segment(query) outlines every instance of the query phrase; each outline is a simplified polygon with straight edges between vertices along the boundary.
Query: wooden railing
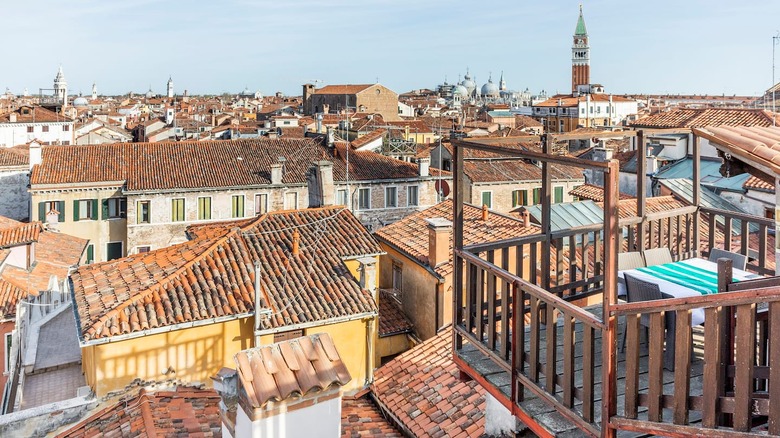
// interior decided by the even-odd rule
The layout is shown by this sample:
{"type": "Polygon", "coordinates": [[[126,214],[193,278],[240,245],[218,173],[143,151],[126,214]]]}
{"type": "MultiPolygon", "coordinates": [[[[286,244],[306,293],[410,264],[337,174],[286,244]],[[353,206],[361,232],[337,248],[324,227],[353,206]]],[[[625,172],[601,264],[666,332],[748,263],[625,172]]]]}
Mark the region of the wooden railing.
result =
{"type": "Polygon", "coordinates": [[[681,260],[698,256],[694,225],[694,221],[698,208],[693,205],[673,210],[647,214],[644,218],[636,217],[621,219],[619,223],[622,232],[620,237],[621,241],[618,246],[623,251],[641,251],[648,249],[663,247],[669,248],[675,260],[681,260]]]}
{"type": "Polygon", "coordinates": [[[731,278],[731,265],[722,259],[719,263],[719,294],[643,302],[623,303],[613,306],[612,313],[625,318],[625,366],[615,379],[624,381],[624,409],[609,421],[617,429],[674,435],[728,434],[735,432],[750,432],[756,424],[767,424],[769,434],[780,435],[780,279],[776,277],[729,284],[726,280],[731,278]],[[640,381],[640,319],[646,315],[648,322],[647,357],[647,378],[640,381]],[[697,343],[704,352],[694,352],[691,322],[693,311],[704,311],[704,330],[697,343]],[[673,349],[673,379],[665,379],[664,347],[673,349]],[[691,359],[703,360],[701,374],[692,375],[691,359]],[[664,418],[664,409],[672,410],[670,418],[664,418]],[[639,407],[647,408],[640,417],[639,407]],[[701,428],[713,430],[705,432],[701,428]]]}
{"type": "Polygon", "coordinates": [[[775,275],[775,249],[770,240],[769,235],[770,229],[773,235],[775,224],[773,219],[763,218],[747,214],[742,214],[723,210],[701,207],[701,213],[707,217],[709,233],[706,247],[703,251],[708,254],[710,249],[719,248],[738,253],[748,256],[747,270],[764,275],[775,275]]]}

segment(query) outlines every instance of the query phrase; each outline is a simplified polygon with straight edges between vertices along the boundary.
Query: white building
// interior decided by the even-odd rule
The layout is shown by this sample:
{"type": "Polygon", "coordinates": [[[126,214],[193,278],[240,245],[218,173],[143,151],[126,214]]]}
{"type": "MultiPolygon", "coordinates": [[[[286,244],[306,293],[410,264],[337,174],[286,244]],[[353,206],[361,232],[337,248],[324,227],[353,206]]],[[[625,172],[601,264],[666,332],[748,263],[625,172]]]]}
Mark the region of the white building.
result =
{"type": "Polygon", "coordinates": [[[35,140],[44,145],[69,145],[74,143],[74,122],[69,118],[39,106],[24,105],[17,109],[0,115],[0,147],[10,147],[28,143],[35,140]]]}

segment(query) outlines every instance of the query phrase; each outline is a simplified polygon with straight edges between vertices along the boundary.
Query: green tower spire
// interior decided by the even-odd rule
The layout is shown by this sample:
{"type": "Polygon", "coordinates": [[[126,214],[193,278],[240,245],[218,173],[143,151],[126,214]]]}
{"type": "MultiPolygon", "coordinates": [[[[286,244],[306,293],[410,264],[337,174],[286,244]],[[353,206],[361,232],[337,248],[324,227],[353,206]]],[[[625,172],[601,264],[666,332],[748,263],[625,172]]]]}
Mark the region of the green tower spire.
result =
{"type": "Polygon", "coordinates": [[[582,4],[580,4],[580,11],[575,31],[575,36],[586,36],[587,32],[583,16],[582,9],[582,4]]]}

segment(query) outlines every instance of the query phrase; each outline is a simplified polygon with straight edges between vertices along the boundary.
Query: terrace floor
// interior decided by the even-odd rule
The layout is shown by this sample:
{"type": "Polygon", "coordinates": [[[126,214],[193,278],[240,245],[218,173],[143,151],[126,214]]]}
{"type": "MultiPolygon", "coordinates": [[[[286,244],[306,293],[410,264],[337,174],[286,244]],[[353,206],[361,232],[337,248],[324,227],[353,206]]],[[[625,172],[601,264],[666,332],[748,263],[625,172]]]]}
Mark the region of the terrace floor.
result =
{"type": "MultiPolygon", "coordinates": [[[[524,400],[519,404],[520,408],[533,418],[552,435],[564,437],[587,436],[576,425],[558,412],[533,392],[526,388],[524,392],[524,400]]],[[[456,354],[510,399],[511,383],[509,374],[472,345],[464,343],[463,348],[456,354]]],[[[693,355],[690,368],[690,396],[701,396],[703,392],[703,326],[693,327],[693,355]]],[[[595,387],[594,392],[594,423],[599,426],[601,419],[601,350],[602,345],[600,332],[596,329],[594,340],[594,355],[597,364],[594,370],[595,387]]],[[[642,332],[641,339],[639,370],[639,394],[648,391],[648,350],[645,336],[642,332]]],[[[625,355],[621,351],[618,356],[618,386],[617,411],[620,416],[624,412],[625,372],[625,355]]],[[[575,328],[578,341],[575,352],[575,387],[582,387],[582,346],[580,342],[582,331],[582,323],[577,323],[575,328]]],[[[663,370],[663,394],[673,394],[674,371],[663,370]]],[[[545,338],[545,327],[540,332],[540,358],[546,357],[545,338]]],[[[558,375],[563,374],[563,354],[559,347],[556,366],[558,375]]],[[[690,423],[693,427],[701,421],[700,413],[691,410],[690,423]]],[[[600,318],[603,314],[601,305],[584,308],[600,318]]],[[[647,408],[640,406],[637,420],[647,421],[647,408]]],[[[624,431],[617,433],[621,437],[634,437],[647,435],[624,431]]],[[[671,419],[673,414],[671,409],[663,409],[663,417],[665,421],[671,419]]],[[[618,344],[621,340],[625,322],[620,317],[618,344]]],[[[530,350],[530,335],[526,335],[525,352],[530,350]]],[[[576,401],[574,409],[581,415],[581,402],[576,401]]],[[[562,325],[559,319],[558,328],[558,340],[562,337],[562,325]]],[[[560,400],[562,389],[558,388],[556,395],[560,400]]],[[[544,377],[540,375],[540,385],[544,387],[544,377]]]]}

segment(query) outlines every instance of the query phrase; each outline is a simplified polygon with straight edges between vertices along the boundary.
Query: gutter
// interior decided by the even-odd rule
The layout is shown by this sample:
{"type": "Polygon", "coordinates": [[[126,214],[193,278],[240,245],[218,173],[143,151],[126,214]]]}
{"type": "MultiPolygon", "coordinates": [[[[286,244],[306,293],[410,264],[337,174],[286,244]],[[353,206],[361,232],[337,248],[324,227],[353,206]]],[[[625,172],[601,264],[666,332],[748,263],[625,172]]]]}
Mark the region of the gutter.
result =
{"type": "Polygon", "coordinates": [[[273,334],[285,331],[310,328],[318,326],[336,324],[338,323],[364,319],[378,317],[378,311],[372,311],[353,315],[343,316],[324,320],[320,320],[296,324],[290,325],[286,325],[270,329],[258,330],[254,333],[255,337],[269,334],[273,334]]]}
{"type": "MultiPolygon", "coordinates": [[[[239,319],[254,316],[254,311],[240,314],[224,316],[182,323],[133,332],[105,338],[101,338],[85,341],[79,338],[79,343],[81,348],[89,346],[99,345],[132,339],[150,335],[165,333],[182,329],[197,327],[239,319]]],[[[74,304],[73,309],[77,308],[74,304]]]]}

